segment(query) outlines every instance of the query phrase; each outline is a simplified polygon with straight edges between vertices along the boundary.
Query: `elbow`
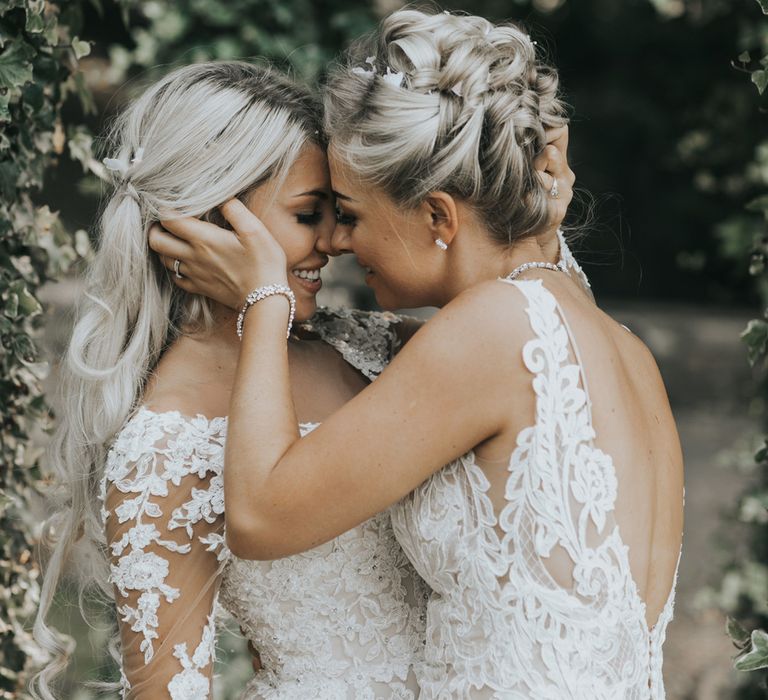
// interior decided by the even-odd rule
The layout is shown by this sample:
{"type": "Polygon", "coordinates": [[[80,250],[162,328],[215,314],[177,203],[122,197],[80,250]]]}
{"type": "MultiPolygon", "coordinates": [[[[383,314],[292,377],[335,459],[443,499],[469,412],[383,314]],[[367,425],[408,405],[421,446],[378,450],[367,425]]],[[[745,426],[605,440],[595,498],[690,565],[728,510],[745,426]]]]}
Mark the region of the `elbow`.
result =
{"type": "Polygon", "coordinates": [[[256,518],[243,519],[226,517],[225,535],[227,548],[235,557],[245,560],[271,560],[280,558],[292,552],[287,551],[284,546],[285,533],[280,531],[276,524],[266,522],[256,518]]]}

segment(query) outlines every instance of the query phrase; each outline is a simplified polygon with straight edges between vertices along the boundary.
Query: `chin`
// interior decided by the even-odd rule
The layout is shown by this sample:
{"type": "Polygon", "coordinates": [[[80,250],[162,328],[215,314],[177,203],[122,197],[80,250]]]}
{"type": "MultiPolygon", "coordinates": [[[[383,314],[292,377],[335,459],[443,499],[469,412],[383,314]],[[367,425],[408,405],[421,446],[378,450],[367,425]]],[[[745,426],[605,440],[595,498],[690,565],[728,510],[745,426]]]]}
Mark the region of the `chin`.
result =
{"type": "Polygon", "coordinates": [[[378,305],[384,310],[389,311],[393,311],[401,309],[416,308],[427,305],[422,295],[412,293],[404,294],[390,288],[377,288],[369,285],[373,291],[378,305]]]}
{"type": "Polygon", "coordinates": [[[393,311],[404,308],[413,308],[404,299],[400,299],[396,295],[374,292],[377,304],[381,307],[382,310],[389,311],[393,311]]]}
{"type": "Polygon", "coordinates": [[[297,300],[295,317],[294,322],[301,322],[310,319],[316,312],[318,305],[315,299],[310,300],[297,300]]]}

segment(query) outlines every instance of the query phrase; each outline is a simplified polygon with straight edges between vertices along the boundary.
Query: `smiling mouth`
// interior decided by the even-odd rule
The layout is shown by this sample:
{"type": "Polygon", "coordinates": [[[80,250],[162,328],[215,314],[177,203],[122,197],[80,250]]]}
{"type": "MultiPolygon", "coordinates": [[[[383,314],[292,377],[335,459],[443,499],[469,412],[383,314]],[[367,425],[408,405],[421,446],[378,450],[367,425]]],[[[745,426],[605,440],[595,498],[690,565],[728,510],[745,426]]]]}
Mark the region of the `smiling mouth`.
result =
{"type": "Polygon", "coordinates": [[[321,268],[315,268],[313,269],[293,269],[291,272],[294,276],[302,280],[311,282],[315,282],[320,280],[321,272],[320,273],[321,268]]]}

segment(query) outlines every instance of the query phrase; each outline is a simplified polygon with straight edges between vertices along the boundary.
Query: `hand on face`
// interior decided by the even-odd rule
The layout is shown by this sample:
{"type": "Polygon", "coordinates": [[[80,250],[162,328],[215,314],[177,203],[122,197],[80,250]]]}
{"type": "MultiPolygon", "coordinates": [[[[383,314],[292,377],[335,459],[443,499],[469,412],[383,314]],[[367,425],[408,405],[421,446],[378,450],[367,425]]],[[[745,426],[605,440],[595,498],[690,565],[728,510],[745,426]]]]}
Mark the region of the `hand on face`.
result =
{"type": "Polygon", "coordinates": [[[276,190],[266,183],[251,191],[244,203],[234,198],[222,206],[221,211],[233,231],[191,217],[171,219],[152,226],[149,233],[149,247],[159,255],[165,267],[174,273],[176,265],[182,277],[171,275],[171,280],[187,292],[206,296],[230,308],[240,310],[248,293],[259,287],[271,284],[288,284],[296,296],[296,317],[300,320],[309,318],[316,309],[316,294],[321,289],[320,270],[327,262],[327,243],[335,225],[326,155],[322,149],[312,144],[301,154],[276,190]]]}
{"type": "Polygon", "coordinates": [[[233,309],[239,309],[248,293],[258,287],[270,284],[287,284],[287,262],[284,250],[258,218],[240,200],[232,199],[220,208],[224,217],[232,226],[234,232],[227,232],[214,224],[190,217],[166,220],[152,226],[149,233],[149,247],[159,254],[165,267],[174,271],[175,260],[184,261],[179,267],[180,278],[174,275],[174,280],[178,286],[188,292],[203,295],[233,309]]]}

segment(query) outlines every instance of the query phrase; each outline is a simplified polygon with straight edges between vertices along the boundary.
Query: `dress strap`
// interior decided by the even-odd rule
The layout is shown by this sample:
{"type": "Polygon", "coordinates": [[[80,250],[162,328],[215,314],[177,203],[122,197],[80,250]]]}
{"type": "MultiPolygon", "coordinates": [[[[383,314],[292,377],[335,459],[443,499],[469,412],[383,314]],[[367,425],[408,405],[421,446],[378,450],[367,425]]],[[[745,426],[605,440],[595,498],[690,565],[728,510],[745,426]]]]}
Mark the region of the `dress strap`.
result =
{"type": "Polygon", "coordinates": [[[587,290],[591,290],[591,285],[587,276],[571,251],[562,229],[558,228],[557,232],[560,248],[560,258],[559,263],[564,264],[567,272],[571,273],[571,271],[575,274],[577,278],[587,290]]]}

